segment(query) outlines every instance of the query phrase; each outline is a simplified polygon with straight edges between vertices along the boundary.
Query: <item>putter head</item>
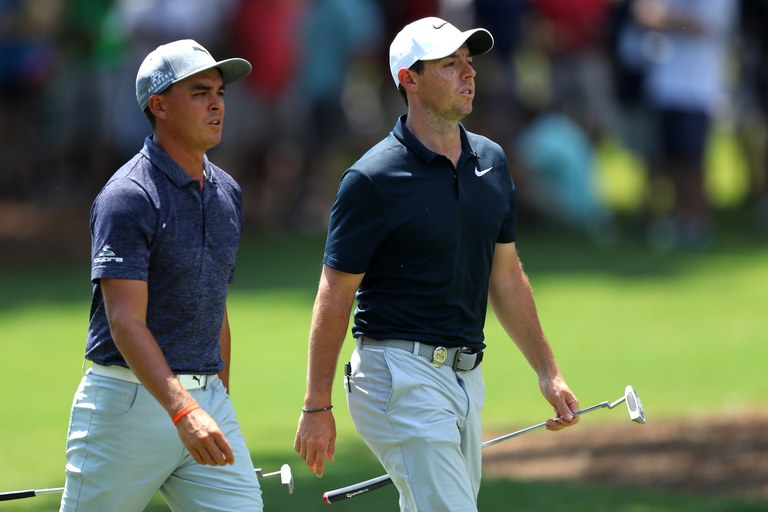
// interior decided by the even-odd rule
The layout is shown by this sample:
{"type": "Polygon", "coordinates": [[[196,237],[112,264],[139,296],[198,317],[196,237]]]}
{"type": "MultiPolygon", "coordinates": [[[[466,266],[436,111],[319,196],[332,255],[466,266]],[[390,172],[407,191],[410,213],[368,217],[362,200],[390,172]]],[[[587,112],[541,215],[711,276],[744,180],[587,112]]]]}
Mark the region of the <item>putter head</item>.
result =
{"type": "Polygon", "coordinates": [[[625,398],[631,420],[639,424],[646,424],[646,419],[642,404],[638,395],[631,385],[626,385],[624,397],[625,398]]]}
{"type": "Polygon", "coordinates": [[[294,480],[292,474],[292,470],[288,464],[283,464],[280,470],[281,484],[286,487],[289,494],[292,494],[294,490],[294,480]]]}

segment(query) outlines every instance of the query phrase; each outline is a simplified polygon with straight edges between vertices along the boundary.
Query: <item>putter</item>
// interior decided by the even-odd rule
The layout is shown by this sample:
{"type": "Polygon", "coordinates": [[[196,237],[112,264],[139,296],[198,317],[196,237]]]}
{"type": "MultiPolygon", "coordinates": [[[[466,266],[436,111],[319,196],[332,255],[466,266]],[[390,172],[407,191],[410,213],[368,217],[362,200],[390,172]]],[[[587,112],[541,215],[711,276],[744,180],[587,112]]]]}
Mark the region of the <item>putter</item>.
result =
{"type": "MultiPolygon", "coordinates": [[[[7,501],[34,497],[41,494],[54,493],[62,493],[65,487],[57,487],[59,488],[38,489],[4,492],[0,494],[0,501],[7,501]]],[[[282,485],[285,486],[289,494],[292,494],[294,490],[294,482],[291,469],[288,464],[283,464],[278,472],[263,473],[261,468],[256,468],[255,473],[260,478],[265,478],[280,475],[282,485]]]]}
{"type": "Polygon", "coordinates": [[[291,469],[288,464],[282,464],[280,471],[272,472],[264,474],[261,468],[255,469],[256,474],[261,478],[265,478],[273,476],[280,475],[281,483],[284,487],[285,486],[289,494],[292,494],[294,490],[294,481],[291,469]]]}
{"type": "MultiPolygon", "coordinates": [[[[605,401],[587,408],[575,412],[573,416],[579,416],[597,409],[604,408],[612,409],[621,403],[626,402],[631,421],[640,424],[645,424],[646,420],[643,408],[639,397],[631,385],[627,385],[623,396],[612,402],[605,401]]],[[[526,433],[547,426],[546,421],[538,424],[516,431],[482,443],[483,448],[494,445],[503,441],[522,435],[526,433]]]]}
{"type": "MultiPolygon", "coordinates": [[[[605,408],[612,409],[622,403],[626,402],[631,421],[640,424],[646,424],[646,417],[639,397],[631,385],[627,385],[623,396],[612,402],[605,401],[575,412],[573,416],[579,416],[598,409],[605,408]]],[[[346,499],[358,496],[388,485],[392,483],[390,476],[386,474],[379,477],[338,489],[325,492],[323,496],[325,503],[329,504],[346,499]]],[[[484,448],[547,426],[547,421],[483,442],[481,446],[484,448]]]]}

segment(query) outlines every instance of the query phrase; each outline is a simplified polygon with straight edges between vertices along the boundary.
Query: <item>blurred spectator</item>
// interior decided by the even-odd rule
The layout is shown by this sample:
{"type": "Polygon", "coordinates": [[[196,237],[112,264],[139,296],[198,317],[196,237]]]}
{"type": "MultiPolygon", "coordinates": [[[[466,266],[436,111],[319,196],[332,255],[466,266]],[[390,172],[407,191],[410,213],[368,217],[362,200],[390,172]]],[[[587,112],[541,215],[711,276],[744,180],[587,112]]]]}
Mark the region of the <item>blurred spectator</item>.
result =
{"type": "Polygon", "coordinates": [[[541,219],[569,226],[601,244],[614,242],[617,234],[613,219],[598,193],[596,140],[606,130],[612,116],[611,86],[605,50],[602,45],[607,3],[600,1],[577,2],[579,6],[545,0],[533,0],[524,15],[525,25],[523,43],[515,50],[517,107],[515,114],[518,133],[513,134],[515,142],[508,150],[515,163],[511,170],[518,186],[518,203],[541,219]]]}
{"type": "Polygon", "coordinates": [[[57,92],[53,97],[49,109],[56,121],[49,135],[60,157],[56,166],[60,171],[68,173],[71,187],[89,201],[115,166],[121,163],[112,135],[113,124],[108,115],[108,110],[113,92],[111,77],[123,63],[128,42],[122,27],[115,25],[114,0],[70,0],[67,4],[66,23],[62,30],[60,57],[67,65],[61,66],[52,86],[57,92]],[[88,115],[82,115],[83,105],[88,105],[88,115]],[[85,139],[90,144],[82,144],[85,139]]]}
{"type": "MultiPolygon", "coordinates": [[[[480,60],[483,89],[468,127],[490,134],[526,165],[512,169],[521,186],[520,201],[524,203],[529,187],[536,187],[535,202],[540,202],[540,192],[578,176],[581,201],[592,203],[592,212],[607,211],[593,190],[600,135],[617,137],[649,167],[650,238],[660,244],[702,245],[710,238],[703,165],[707,137],[725,97],[723,56],[740,5],[737,65],[735,119],[742,151],[751,172],[750,205],[755,205],[768,227],[768,60],[767,1],[763,0],[21,0],[0,0],[0,144],[2,198],[48,205],[90,197],[106,171],[136,153],[135,141],[146,135],[146,121],[136,109],[132,84],[142,55],[170,40],[191,37],[221,56],[242,54],[254,62],[256,70],[250,78],[227,87],[227,136],[213,154],[243,184],[245,217],[253,228],[323,229],[338,174],[358,151],[379,138],[392,116],[402,112],[403,104],[381,66],[395,32],[410,21],[430,15],[443,16],[459,25],[487,26],[496,35],[494,58],[480,60]],[[548,151],[541,134],[558,133],[564,143],[548,151]],[[676,130],[670,121],[692,126],[676,130]]],[[[553,205],[575,207],[556,186],[553,205]]]]}
{"type": "MultiPolygon", "coordinates": [[[[380,10],[383,14],[385,31],[384,40],[390,42],[394,37],[404,25],[410,22],[423,17],[439,15],[440,11],[441,0],[378,0],[380,10]]],[[[383,62],[387,62],[388,56],[389,44],[387,43],[385,48],[382,47],[381,53],[384,57],[383,62]]]]}
{"type": "Polygon", "coordinates": [[[375,119],[380,117],[379,97],[361,93],[361,85],[352,81],[367,80],[368,90],[378,88],[378,72],[373,80],[356,64],[379,54],[383,30],[379,5],[372,0],[242,0],[233,19],[232,43],[238,54],[257,62],[258,71],[246,82],[245,97],[237,97],[238,112],[228,121],[237,134],[228,144],[236,156],[236,166],[242,169],[240,180],[251,207],[245,214],[261,229],[294,228],[309,230],[324,229],[328,211],[337,186],[336,172],[343,170],[345,164],[336,162],[341,146],[350,144],[350,119],[357,127],[375,125],[375,119]],[[349,88],[356,88],[347,96],[349,88]],[[361,98],[368,101],[360,105],[361,98]]]}
{"type": "Polygon", "coordinates": [[[524,204],[541,216],[571,227],[586,234],[594,241],[600,244],[607,244],[615,241],[616,231],[612,217],[602,203],[598,194],[595,176],[596,154],[592,143],[579,125],[560,112],[552,110],[533,115],[530,123],[520,134],[516,153],[519,165],[515,177],[521,196],[525,197],[524,204]]]}
{"type": "Polygon", "coordinates": [[[519,120],[520,116],[518,98],[518,75],[516,62],[517,52],[523,43],[524,33],[523,26],[530,0],[475,0],[473,3],[475,20],[474,25],[488,29],[494,36],[494,49],[488,57],[477,63],[482,69],[483,94],[475,98],[474,114],[468,122],[478,132],[485,133],[494,140],[505,141],[512,139],[519,128],[519,120]]]}
{"type": "Polygon", "coordinates": [[[726,52],[734,24],[737,4],[731,0],[637,0],[633,8],[635,19],[645,31],[643,45],[650,59],[645,82],[645,90],[649,106],[656,111],[659,124],[660,152],[657,171],[671,182],[674,193],[674,209],[652,223],[649,234],[652,244],[661,247],[703,247],[711,242],[711,233],[708,202],[705,190],[705,158],[710,130],[726,99],[726,52]]]}
{"type": "MultiPolygon", "coordinates": [[[[62,13],[63,5],[61,1],[45,0],[0,0],[0,139],[0,157],[3,169],[0,173],[0,184],[4,194],[13,192],[17,198],[41,192],[39,176],[44,174],[40,164],[41,157],[51,158],[45,147],[39,144],[45,133],[47,84],[54,77],[59,64],[56,52],[57,21],[62,13]]],[[[45,172],[46,180],[50,178],[50,172],[45,172]]]]}
{"type": "Polygon", "coordinates": [[[243,88],[232,95],[228,90],[228,103],[238,105],[235,109],[228,110],[227,131],[229,139],[220,148],[229,152],[233,160],[229,167],[242,186],[244,197],[244,212],[246,219],[261,229],[285,227],[295,205],[295,196],[303,171],[305,155],[301,148],[300,137],[304,121],[298,79],[302,48],[301,27],[309,8],[309,0],[240,0],[234,12],[229,32],[232,51],[254,63],[254,72],[243,81],[243,88]]]}
{"type": "Polygon", "coordinates": [[[508,65],[521,41],[523,35],[522,24],[524,19],[523,14],[526,12],[529,0],[474,0],[474,13],[477,25],[488,28],[494,36],[494,52],[498,53],[496,57],[508,65]]]}
{"type": "Polygon", "coordinates": [[[613,129],[615,107],[611,92],[612,84],[605,49],[605,37],[611,0],[531,0],[535,22],[544,35],[539,39],[545,42],[550,62],[552,104],[567,114],[584,128],[594,141],[613,129]]]}
{"type": "Polygon", "coordinates": [[[302,92],[301,99],[307,106],[309,121],[307,131],[310,138],[321,144],[327,139],[343,136],[346,130],[342,102],[342,95],[346,83],[349,78],[348,71],[357,58],[366,57],[379,48],[383,32],[378,5],[371,0],[314,0],[301,26],[301,63],[298,80],[302,92]]]}
{"type": "Polygon", "coordinates": [[[231,39],[233,47],[251,54],[245,58],[253,58],[261,72],[253,74],[247,79],[247,83],[257,95],[267,103],[274,104],[279,102],[295,79],[299,63],[301,43],[299,32],[301,21],[307,9],[308,0],[240,0],[232,20],[232,32],[231,39]]]}
{"type": "MultiPolygon", "coordinates": [[[[376,117],[383,118],[375,103],[354,106],[348,112],[343,103],[344,89],[354,81],[367,80],[367,76],[355,75],[357,62],[378,56],[378,48],[382,41],[383,29],[379,7],[373,0],[313,0],[301,27],[301,62],[298,75],[299,99],[304,106],[302,138],[302,145],[305,156],[304,176],[296,191],[293,223],[304,229],[323,229],[337,188],[338,178],[344,167],[343,162],[338,169],[333,169],[333,155],[337,153],[340,144],[351,136],[348,116],[363,116],[368,123],[377,126],[376,117]]],[[[378,85],[374,82],[365,84],[371,88],[378,85]]]]}
{"type": "Polygon", "coordinates": [[[741,0],[738,31],[739,81],[737,92],[737,133],[750,173],[749,203],[755,207],[759,224],[763,229],[768,230],[768,65],[768,2],[761,0],[741,0]]]}
{"type": "Polygon", "coordinates": [[[620,143],[645,162],[652,160],[657,151],[653,133],[653,118],[647,106],[645,94],[645,82],[650,60],[644,49],[645,32],[635,19],[632,13],[636,0],[619,0],[613,4],[608,24],[606,48],[612,71],[612,94],[616,101],[617,115],[616,134],[620,143]]]}

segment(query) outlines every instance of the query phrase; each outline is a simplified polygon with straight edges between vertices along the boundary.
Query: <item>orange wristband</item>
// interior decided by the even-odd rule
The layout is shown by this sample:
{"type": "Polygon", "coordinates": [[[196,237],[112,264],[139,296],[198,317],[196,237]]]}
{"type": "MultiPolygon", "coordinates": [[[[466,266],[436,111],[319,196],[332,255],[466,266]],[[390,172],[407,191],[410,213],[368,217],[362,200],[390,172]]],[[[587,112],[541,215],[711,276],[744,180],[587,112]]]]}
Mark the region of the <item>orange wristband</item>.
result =
{"type": "Polygon", "coordinates": [[[200,404],[194,403],[184,407],[175,414],[172,419],[173,424],[176,425],[180,422],[180,420],[190,413],[195,410],[200,409],[200,404]]]}

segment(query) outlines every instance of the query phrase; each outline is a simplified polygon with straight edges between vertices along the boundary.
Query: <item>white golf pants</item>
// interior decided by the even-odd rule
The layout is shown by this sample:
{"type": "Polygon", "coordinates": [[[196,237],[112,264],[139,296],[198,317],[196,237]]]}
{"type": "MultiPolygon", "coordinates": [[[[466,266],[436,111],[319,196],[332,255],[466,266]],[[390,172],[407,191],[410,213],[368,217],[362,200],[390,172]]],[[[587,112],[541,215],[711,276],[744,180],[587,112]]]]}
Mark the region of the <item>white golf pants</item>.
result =
{"type": "Polygon", "coordinates": [[[138,512],[143,510],[159,489],[172,511],[222,511],[262,512],[263,508],[260,488],[247,447],[225,388],[218,377],[210,377],[206,387],[189,391],[201,407],[213,417],[231,445],[235,458],[235,465],[211,466],[198,464],[184,447],[169,416],[156,399],[141,385],[88,372],[83,378],[74,399],[67,441],[67,476],[60,511],[138,512]]]}
{"type": "Polygon", "coordinates": [[[425,358],[398,348],[362,346],[358,343],[351,359],[351,374],[345,386],[351,416],[358,432],[389,474],[400,493],[400,512],[471,512],[477,510],[477,499],[481,478],[481,453],[482,447],[481,414],[485,392],[480,366],[470,371],[456,372],[448,366],[435,367],[425,358]]]}

